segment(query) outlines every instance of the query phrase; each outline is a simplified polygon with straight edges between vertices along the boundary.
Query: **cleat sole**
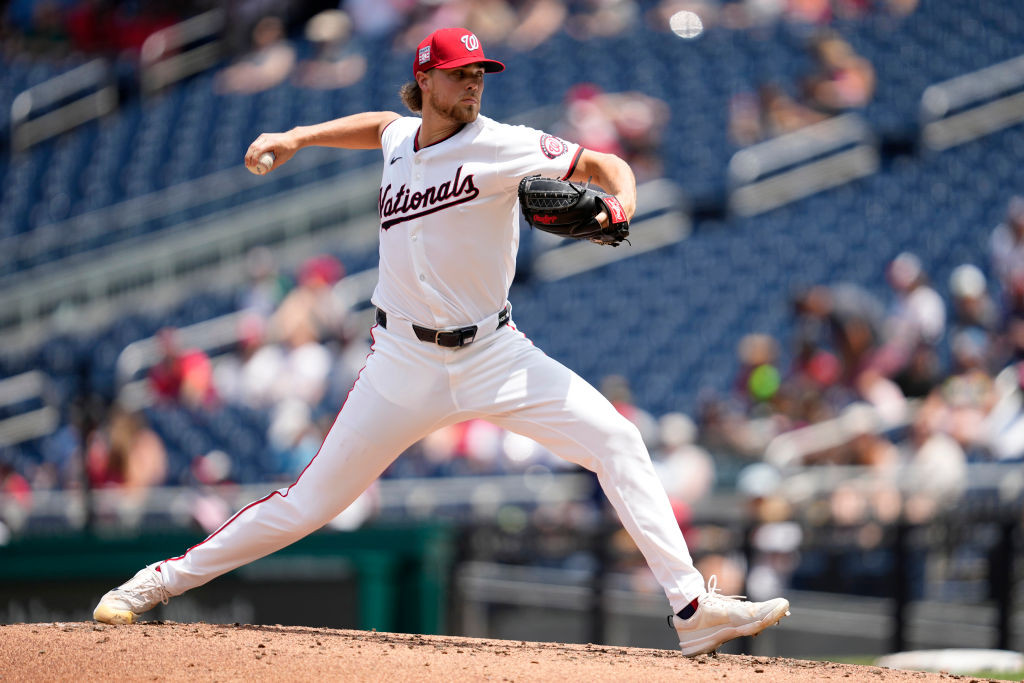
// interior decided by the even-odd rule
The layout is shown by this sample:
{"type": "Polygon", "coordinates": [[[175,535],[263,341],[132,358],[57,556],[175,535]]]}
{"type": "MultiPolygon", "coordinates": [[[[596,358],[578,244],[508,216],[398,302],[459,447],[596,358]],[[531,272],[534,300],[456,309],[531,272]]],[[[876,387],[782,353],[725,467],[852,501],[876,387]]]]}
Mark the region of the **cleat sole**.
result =
{"type": "Polygon", "coordinates": [[[139,616],[130,611],[122,610],[117,610],[102,604],[95,609],[93,616],[94,620],[104,623],[116,625],[122,625],[135,623],[139,616]]]}
{"type": "Polygon", "coordinates": [[[755,636],[769,627],[777,624],[786,616],[790,615],[787,604],[787,609],[769,614],[762,621],[754,622],[740,626],[726,628],[712,635],[695,642],[684,643],[680,642],[681,653],[685,656],[690,657],[714,652],[725,643],[735,638],[745,636],[755,636]]]}

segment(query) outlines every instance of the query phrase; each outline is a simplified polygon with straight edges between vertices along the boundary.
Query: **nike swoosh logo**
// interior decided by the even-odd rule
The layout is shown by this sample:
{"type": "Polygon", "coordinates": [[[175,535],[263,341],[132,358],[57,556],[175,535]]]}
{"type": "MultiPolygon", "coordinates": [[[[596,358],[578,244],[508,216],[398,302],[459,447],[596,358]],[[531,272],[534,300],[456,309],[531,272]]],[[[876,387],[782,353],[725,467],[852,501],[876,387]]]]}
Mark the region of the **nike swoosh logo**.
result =
{"type": "Polygon", "coordinates": [[[389,165],[392,165],[402,158],[401,156],[397,156],[393,158],[390,161],[389,165]]]}

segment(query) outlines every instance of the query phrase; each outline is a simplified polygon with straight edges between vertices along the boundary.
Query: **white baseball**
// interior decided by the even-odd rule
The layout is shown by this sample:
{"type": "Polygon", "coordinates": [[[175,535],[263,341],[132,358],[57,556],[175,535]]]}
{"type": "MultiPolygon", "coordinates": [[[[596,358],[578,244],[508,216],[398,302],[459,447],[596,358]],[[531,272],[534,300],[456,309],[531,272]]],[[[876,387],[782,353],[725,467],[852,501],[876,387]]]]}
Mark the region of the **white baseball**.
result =
{"type": "Polygon", "coordinates": [[[273,152],[266,152],[260,156],[256,165],[252,172],[261,175],[265,174],[271,170],[276,158],[273,152]]]}
{"type": "Polygon", "coordinates": [[[672,15],[669,20],[670,29],[678,36],[685,39],[693,39],[700,35],[703,31],[703,24],[699,16],[695,13],[691,11],[683,10],[672,15]]]}

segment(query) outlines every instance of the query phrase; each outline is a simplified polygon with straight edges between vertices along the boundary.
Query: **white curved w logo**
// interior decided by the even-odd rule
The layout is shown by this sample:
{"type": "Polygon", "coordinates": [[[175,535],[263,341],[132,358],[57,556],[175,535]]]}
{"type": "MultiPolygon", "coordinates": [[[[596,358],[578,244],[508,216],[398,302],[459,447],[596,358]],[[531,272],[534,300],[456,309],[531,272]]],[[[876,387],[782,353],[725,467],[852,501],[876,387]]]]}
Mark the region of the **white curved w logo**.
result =
{"type": "Polygon", "coordinates": [[[480,48],[480,44],[478,39],[473,33],[469,33],[460,37],[460,39],[468,51],[474,51],[480,48]]]}

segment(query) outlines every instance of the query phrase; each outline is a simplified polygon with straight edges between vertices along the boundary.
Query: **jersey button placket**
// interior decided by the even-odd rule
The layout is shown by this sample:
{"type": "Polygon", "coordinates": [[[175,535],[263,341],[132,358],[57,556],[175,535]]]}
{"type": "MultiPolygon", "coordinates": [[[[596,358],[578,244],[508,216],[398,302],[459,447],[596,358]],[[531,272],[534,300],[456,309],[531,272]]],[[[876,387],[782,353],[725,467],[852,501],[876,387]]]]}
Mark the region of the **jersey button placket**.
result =
{"type": "MultiPolygon", "coordinates": [[[[428,260],[425,251],[425,240],[419,238],[425,218],[419,218],[409,222],[409,247],[413,264],[418,282],[420,283],[424,301],[429,307],[436,318],[439,312],[436,292],[427,279],[428,260]]],[[[413,160],[414,170],[410,185],[410,192],[422,192],[424,188],[423,175],[424,165],[423,160],[418,154],[413,160]]]]}

